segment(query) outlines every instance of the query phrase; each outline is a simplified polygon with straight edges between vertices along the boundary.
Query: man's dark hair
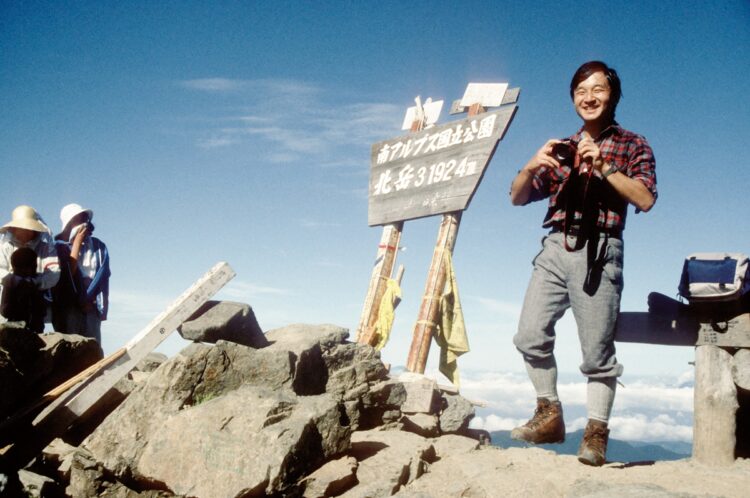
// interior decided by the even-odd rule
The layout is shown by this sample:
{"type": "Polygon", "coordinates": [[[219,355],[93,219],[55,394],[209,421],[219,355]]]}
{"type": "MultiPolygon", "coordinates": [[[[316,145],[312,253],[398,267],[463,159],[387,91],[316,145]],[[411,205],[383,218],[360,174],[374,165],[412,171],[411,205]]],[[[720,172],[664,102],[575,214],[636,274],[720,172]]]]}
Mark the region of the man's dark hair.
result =
{"type": "Polygon", "coordinates": [[[570,85],[570,96],[572,100],[575,90],[580,83],[588,78],[593,74],[597,72],[602,72],[607,79],[610,86],[611,92],[610,101],[612,113],[612,117],[614,118],[616,108],[622,95],[621,88],[621,83],[616,71],[605,63],[601,61],[590,61],[581,65],[572,77],[570,85]]]}

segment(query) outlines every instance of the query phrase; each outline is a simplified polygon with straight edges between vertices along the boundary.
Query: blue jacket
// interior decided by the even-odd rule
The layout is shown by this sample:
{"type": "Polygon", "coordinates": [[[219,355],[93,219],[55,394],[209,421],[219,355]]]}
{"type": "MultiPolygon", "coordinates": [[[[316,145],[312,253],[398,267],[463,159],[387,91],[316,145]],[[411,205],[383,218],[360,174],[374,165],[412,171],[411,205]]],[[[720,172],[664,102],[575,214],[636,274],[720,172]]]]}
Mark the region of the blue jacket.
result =
{"type": "Polygon", "coordinates": [[[98,254],[99,265],[94,276],[90,281],[82,276],[80,271],[73,276],[70,271],[70,262],[71,244],[63,240],[57,239],[55,243],[60,263],[61,273],[60,280],[53,290],[53,308],[60,308],[71,306],[82,306],[88,303],[95,304],[101,320],[106,320],[108,311],[109,295],[109,279],[111,274],[109,264],[109,256],[107,247],[101,240],[95,237],[91,237],[94,249],[98,254]]]}

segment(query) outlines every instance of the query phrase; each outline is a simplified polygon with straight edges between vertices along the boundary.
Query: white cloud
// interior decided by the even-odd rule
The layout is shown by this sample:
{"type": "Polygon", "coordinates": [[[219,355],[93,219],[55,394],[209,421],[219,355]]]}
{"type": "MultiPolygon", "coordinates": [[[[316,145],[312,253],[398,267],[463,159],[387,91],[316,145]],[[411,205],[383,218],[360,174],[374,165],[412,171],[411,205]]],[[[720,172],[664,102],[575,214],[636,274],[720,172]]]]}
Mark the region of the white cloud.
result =
{"type": "Polygon", "coordinates": [[[181,87],[212,93],[234,92],[235,96],[242,99],[237,105],[242,111],[219,120],[236,122],[239,126],[208,128],[195,140],[198,146],[204,148],[236,145],[255,140],[264,142],[273,148],[265,159],[275,161],[313,160],[321,166],[335,165],[340,167],[348,158],[348,164],[362,164],[351,160],[351,149],[343,146],[358,146],[366,162],[371,144],[389,137],[383,135],[383,130],[391,129],[395,135],[399,132],[397,127],[404,109],[392,104],[363,102],[345,103],[340,96],[326,95],[319,87],[304,82],[289,80],[241,80],[222,78],[206,78],[181,81],[181,87]]]}
{"type": "Polygon", "coordinates": [[[236,300],[243,300],[248,301],[255,297],[262,295],[291,295],[290,291],[286,289],[255,284],[238,280],[233,280],[220,290],[220,296],[236,300]]]}
{"type": "Polygon", "coordinates": [[[244,82],[242,80],[238,80],[225,78],[205,78],[201,79],[193,79],[180,82],[182,86],[195,90],[214,92],[222,92],[236,90],[244,86],[244,82]]]}
{"type": "Polygon", "coordinates": [[[198,139],[197,145],[202,148],[209,149],[228,146],[238,142],[237,140],[226,137],[219,137],[215,138],[198,139]]]}
{"type": "MultiPolygon", "coordinates": [[[[613,416],[610,421],[611,437],[622,440],[655,441],[692,441],[692,425],[683,424],[679,423],[676,419],[668,414],[660,414],[650,418],[641,414],[627,417],[613,416]]],[[[580,427],[585,426],[583,422],[580,427]]]]}
{"type": "MultiPolygon", "coordinates": [[[[626,388],[618,388],[610,424],[613,437],[624,440],[653,441],[691,441],[692,435],[693,389],[680,384],[681,376],[669,382],[659,379],[641,379],[629,383],[626,388]]],[[[489,430],[509,430],[525,422],[533,413],[536,401],[533,388],[527,377],[521,373],[482,372],[462,371],[461,392],[468,399],[480,402],[485,406],[477,408],[478,415],[472,423],[473,427],[489,430]]],[[[580,381],[558,383],[558,392],[565,411],[567,430],[574,431],[586,425],[586,381],[582,377],[580,381]]]]}
{"type": "Polygon", "coordinates": [[[483,429],[490,432],[497,431],[508,431],[523,424],[527,421],[527,418],[515,418],[501,417],[494,414],[491,414],[483,418],[479,416],[475,417],[470,424],[472,428],[483,429]]]}

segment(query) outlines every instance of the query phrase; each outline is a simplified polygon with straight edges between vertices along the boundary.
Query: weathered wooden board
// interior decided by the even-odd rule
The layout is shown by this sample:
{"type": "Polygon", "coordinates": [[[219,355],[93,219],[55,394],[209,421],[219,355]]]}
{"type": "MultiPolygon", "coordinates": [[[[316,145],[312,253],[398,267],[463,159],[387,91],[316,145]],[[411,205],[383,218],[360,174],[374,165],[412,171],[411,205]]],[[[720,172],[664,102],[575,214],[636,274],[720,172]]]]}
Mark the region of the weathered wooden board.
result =
{"type": "Polygon", "coordinates": [[[693,458],[702,464],[714,466],[731,466],[735,460],[736,432],[736,413],[738,406],[737,393],[731,372],[732,355],[724,349],[709,345],[703,345],[696,348],[694,403],[693,458]]]}
{"type": "Polygon", "coordinates": [[[698,333],[697,345],[712,345],[726,347],[750,347],[750,313],[744,313],[728,320],[727,322],[709,323],[701,323],[698,333]]]}
{"type": "Polygon", "coordinates": [[[710,345],[725,347],[750,347],[750,314],[746,313],[735,317],[725,322],[720,322],[713,324],[688,315],[676,317],[649,312],[621,312],[618,317],[615,340],[619,342],[625,342],[664,345],[679,345],[683,346],[710,345]]]}
{"type": "Polygon", "coordinates": [[[403,222],[384,226],[372,272],[356,336],[359,343],[373,345],[374,335],[372,326],[377,318],[381,300],[385,292],[387,280],[391,278],[392,273],[395,263],[403,227],[403,222]]]}
{"type": "MultiPolygon", "coordinates": [[[[236,275],[234,271],[226,262],[219,262],[181,295],[164,311],[159,315],[125,346],[127,353],[111,366],[104,370],[100,376],[95,378],[85,388],[62,399],[73,419],[88,410],[93,404],[162,342],[214,294],[236,275]]],[[[34,421],[35,425],[55,410],[53,406],[43,412],[34,421]]]]}
{"type": "MultiPolygon", "coordinates": [[[[520,93],[521,89],[517,87],[507,89],[503,97],[502,101],[500,105],[504,105],[513,104],[517,103],[520,93]]],[[[450,109],[449,110],[449,114],[453,115],[466,112],[468,111],[469,107],[461,104],[461,98],[453,101],[450,109]]]]}
{"type": "Polygon", "coordinates": [[[695,346],[698,336],[699,323],[692,320],[674,320],[669,317],[647,312],[621,312],[618,316],[615,335],[615,340],[619,342],[639,343],[661,345],[686,346],[695,346]]]}
{"type": "Polygon", "coordinates": [[[377,143],[372,146],[369,192],[368,222],[370,226],[379,225],[462,210],[466,209],[481,180],[499,142],[502,138],[517,110],[517,106],[508,106],[495,111],[452,122],[420,132],[377,143]]]}

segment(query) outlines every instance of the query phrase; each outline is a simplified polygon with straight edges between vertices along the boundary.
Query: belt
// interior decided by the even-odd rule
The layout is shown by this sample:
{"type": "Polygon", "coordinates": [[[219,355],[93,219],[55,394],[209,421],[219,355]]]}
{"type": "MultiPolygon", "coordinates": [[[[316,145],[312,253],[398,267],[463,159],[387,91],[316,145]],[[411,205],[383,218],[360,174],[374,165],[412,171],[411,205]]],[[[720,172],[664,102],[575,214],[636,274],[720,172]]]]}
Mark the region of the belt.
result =
{"type": "MultiPolygon", "coordinates": [[[[609,238],[619,239],[622,240],[622,228],[603,228],[597,227],[597,230],[600,234],[605,235],[609,238]]],[[[567,235],[575,237],[579,236],[581,233],[581,225],[573,225],[569,227],[568,226],[567,235]]],[[[551,229],[550,234],[563,232],[563,227],[558,224],[554,224],[551,229]]]]}

